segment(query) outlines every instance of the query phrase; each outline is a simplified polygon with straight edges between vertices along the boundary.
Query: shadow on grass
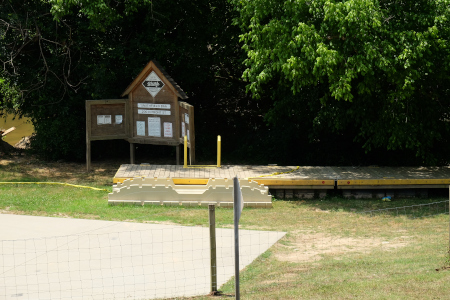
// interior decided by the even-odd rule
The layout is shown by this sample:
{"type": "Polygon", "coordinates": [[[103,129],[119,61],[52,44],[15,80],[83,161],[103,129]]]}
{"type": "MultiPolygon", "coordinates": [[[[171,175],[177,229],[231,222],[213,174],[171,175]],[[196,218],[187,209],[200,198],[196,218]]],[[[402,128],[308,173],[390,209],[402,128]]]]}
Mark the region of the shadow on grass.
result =
{"type": "Polygon", "coordinates": [[[19,157],[21,158],[8,159],[2,160],[0,166],[0,181],[13,182],[59,182],[82,183],[89,182],[98,185],[112,185],[112,180],[120,165],[116,162],[112,161],[107,161],[95,164],[93,168],[93,172],[88,173],[84,164],[80,163],[60,162],[49,162],[37,160],[31,157],[19,157]]]}
{"type": "Polygon", "coordinates": [[[386,202],[376,199],[347,199],[340,197],[332,196],[321,199],[313,199],[307,200],[303,199],[279,200],[275,199],[274,201],[282,201],[287,202],[295,206],[308,206],[312,209],[331,212],[345,212],[371,216],[388,216],[392,217],[399,216],[405,216],[412,219],[427,217],[431,217],[437,215],[449,213],[449,200],[441,198],[411,198],[397,199],[393,201],[386,202]]]}

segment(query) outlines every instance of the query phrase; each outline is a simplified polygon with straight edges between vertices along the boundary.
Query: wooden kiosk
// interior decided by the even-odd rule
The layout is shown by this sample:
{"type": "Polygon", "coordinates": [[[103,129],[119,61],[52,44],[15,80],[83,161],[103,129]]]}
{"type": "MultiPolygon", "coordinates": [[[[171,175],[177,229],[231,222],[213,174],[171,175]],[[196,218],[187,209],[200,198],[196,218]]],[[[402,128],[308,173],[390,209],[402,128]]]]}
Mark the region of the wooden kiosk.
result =
{"type": "Polygon", "coordinates": [[[187,136],[190,160],[191,164],[195,163],[195,142],[194,107],[186,102],[180,101],[189,98],[178,85],[156,61],[150,61],[140,73],[127,88],[121,96],[129,99],[90,100],[86,100],[86,158],[87,170],[90,171],[91,165],[91,141],[100,140],[125,139],[130,143],[130,163],[135,164],[135,144],[167,145],[176,147],[176,162],[179,166],[180,144],[184,144],[184,136],[187,136]]]}

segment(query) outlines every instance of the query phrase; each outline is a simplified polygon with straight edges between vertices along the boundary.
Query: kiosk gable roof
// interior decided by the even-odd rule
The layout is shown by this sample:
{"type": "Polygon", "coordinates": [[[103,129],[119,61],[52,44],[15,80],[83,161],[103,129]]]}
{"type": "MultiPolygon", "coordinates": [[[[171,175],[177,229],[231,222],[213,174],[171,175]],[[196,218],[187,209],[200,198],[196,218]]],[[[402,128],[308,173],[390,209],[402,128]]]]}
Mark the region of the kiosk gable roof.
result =
{"type": "Polygon", "coordinates": [[[139,84],[144,80],[147,73],[149,73],[149,70],[156,70],[157,72],[162,74],[169,87],[176,93],[179,98],[183,99],[187,99],[188,97],[184,91],[181,88],[156,60],[151,60],[144,68],[127,88],[121,96],[122,97],[126,96],[139,84]]]}

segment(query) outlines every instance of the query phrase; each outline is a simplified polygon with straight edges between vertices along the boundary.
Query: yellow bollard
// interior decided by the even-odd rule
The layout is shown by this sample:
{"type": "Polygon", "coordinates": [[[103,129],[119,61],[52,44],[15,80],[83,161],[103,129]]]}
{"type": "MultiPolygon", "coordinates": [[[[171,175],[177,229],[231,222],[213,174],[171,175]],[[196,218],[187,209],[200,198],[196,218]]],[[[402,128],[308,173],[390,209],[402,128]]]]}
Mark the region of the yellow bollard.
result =
{"type": "Polygon", "coordinates": [[[185,135],[184,138],[184,168],[187,168],[187,135],[185,135]]]}
{"type": "Polygon", "coordinates": [[[221,168],[221,137],[222,136],[218,135],[217,140],[217,167],[221,168]]]}

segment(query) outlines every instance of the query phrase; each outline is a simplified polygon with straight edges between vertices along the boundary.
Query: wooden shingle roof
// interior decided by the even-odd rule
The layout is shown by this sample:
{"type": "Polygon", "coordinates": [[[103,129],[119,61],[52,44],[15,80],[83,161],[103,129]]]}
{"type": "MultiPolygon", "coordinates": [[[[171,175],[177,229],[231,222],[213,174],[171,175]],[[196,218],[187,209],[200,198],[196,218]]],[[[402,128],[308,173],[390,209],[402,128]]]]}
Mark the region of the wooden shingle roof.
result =
{"type": "Polygon", "coordinates": [[[187,99],[188,97],[184,91],[181,88],[156,60],[151,60],[144,68],[133,81],[126,89],[121,96],[122,97],[127,96],[130,92],[134,90],[135,87],[143,81],[145,77],[149,72],[151,70],[155,71],[160,77],[164,77],[164,79],[162,78],[169,87],[179,98],[183,99],[187,99]]]}

